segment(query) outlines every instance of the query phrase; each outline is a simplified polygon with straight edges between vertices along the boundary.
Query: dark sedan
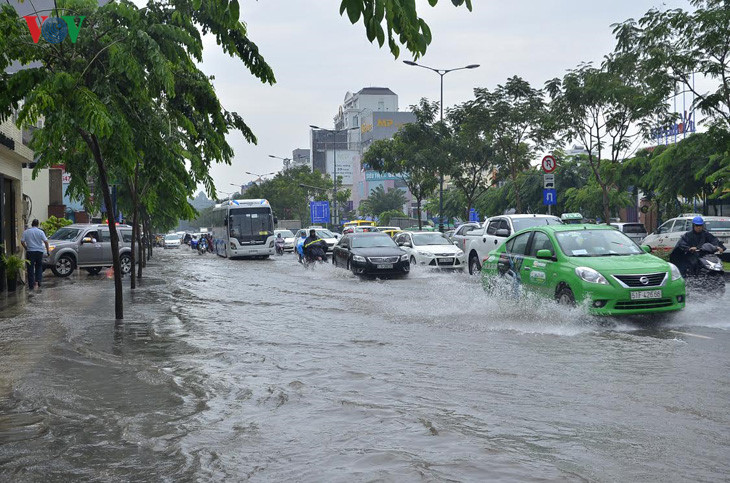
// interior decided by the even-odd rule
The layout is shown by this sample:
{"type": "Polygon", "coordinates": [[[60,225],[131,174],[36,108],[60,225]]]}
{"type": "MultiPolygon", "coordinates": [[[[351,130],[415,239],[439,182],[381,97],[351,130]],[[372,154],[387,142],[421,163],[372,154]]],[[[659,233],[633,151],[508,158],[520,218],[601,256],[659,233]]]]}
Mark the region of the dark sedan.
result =
{"type": "Polygon", "coordinates": [[[333,250],[332,260],[334,265],[350,270],[356,275],[406,275],[410,270],[410,264],[407,253],[398,247],[394,241],[387,235],[383,233],[352,233],[343,236],[333,250]]]}

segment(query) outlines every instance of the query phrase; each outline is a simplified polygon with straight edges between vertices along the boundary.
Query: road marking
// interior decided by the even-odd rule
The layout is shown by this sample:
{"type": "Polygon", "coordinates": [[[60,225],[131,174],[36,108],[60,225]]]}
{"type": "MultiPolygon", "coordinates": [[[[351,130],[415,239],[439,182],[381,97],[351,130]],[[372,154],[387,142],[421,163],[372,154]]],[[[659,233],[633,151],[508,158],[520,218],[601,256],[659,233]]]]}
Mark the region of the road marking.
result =
{"type": "Polygon", "coordinates": [[[705,339],[713,339],[712,337],[696,334],[678,331],[674,330],[669,331],[678,334],[705,339]]]}

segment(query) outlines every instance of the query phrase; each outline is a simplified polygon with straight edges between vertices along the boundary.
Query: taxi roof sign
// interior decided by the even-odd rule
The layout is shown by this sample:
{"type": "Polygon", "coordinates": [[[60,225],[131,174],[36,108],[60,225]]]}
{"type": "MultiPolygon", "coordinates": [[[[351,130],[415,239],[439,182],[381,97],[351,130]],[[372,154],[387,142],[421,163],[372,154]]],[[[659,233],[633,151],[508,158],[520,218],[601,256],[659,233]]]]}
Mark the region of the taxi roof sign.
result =
{"type": "Polygon", "coordinates": [[[581,213],[563,213],[561,216],[561,220],[566,221],[573,221],[577,220],[582,221],[583,217],[581,213]]]}

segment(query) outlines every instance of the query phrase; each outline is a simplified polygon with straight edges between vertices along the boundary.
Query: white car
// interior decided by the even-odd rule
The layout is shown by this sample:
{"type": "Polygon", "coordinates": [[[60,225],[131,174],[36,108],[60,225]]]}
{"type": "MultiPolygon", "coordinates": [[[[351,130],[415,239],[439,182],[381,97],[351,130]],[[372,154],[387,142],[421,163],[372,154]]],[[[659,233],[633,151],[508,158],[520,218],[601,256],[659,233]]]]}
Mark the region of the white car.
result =
{"type": "Polygon", "coordinates": [[[402,249],[408,253],[411,265],[425,266],[444,269],[452,269],[463,270],[466,266],[465,261],[464,252],[450,242],[446,236],[438,232],[405,232],[397,235],[395,241],[402,249]]]}
{"type": "MultiPolygon", "coordinates": [[[[651,234],[646,237],[641,243],[650,246],[655,254],[659,256],[667,256],[675,247],[681,236],[692,229],[692,218],[695,216],[701,216],[694,213],[685,213],[676,218],[672,218],[659,227],[651,234]]],[[[718,240],[727,246],[730,241],[730,218],[719,216],[703,216],[705,227],[708,231],[718,238],[718,240]]]]}
{"type": "Polygon", "coordinates": [[[284,237],[284,251],[293,251],[295,246],[295,239],[294,235],[291,230],[285,229],[278,229],[274,231],[274,237],[276,238],[280,232],[283,239],[284,237]]]}
{"type": "Polygon", "coordinates": [[[179,248],[181,245],[181,238],[176,234],[169,234],[164,237],[163,247],[166,248],[179,248]]]}

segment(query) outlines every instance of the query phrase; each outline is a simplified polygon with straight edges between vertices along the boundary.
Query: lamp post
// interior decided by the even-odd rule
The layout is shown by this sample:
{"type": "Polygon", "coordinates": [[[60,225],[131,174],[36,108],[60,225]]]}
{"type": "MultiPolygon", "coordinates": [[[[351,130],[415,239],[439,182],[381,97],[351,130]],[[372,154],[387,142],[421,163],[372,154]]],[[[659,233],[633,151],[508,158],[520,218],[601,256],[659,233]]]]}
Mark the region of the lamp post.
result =
{"type": "MultiPolygon", "coordinates": [[[[333,130],[322,128],[314,125],[310,125],[310,128],[333,134],[333,176],[334,210],[335,217],[334,224],[337,227],[339,220],[339,214],[337,208],[337,167],[336,158],[337,146],[336,148],[337,141],[336,136],[340,133],[352,130],[359,129],[359,127],[355,127],[333,130]]],[[[325,170],[326,168],[326,149],[325,151],[325,170]]]]}
{"type": "MultiPolygon", "coordinates": [[[[443,125],[443,80],[445,75],[450,72],[467,69],[474,69],[479,67],[479,64],[472,64],[462,67],[450,69],[437,69],[416,63],[412,61],[402,61],[409,66],[414,66],[424,68],[432,71],[436,73],[440,76],[440,121],[443,125]]],[[[443,168],[440,173],[439,188],[439,231],[443,233],[444,232],[443,219],[443,189],[444,179],[443,168]]]]}
{"type": "Polygon", "coordinates": [[[255,173],[246,171],[245,174],[251,175],[257,177],[257,181],[262,179],[266,176],[268,176],[276,174],[276,172],[273,172],[262,174],[255,173]]]}
{"type": "Polygon", "coordinates": [[[271,158],[278,159],[283,161],[283,164],[284,170],[288,170],[290,167],[290,163],[296,159],[304,159],[308,158],[306,156],[298,155],[293,158],[295,159],[277,156],[269,154],[271,155],[267,155],[271,158]]]}

